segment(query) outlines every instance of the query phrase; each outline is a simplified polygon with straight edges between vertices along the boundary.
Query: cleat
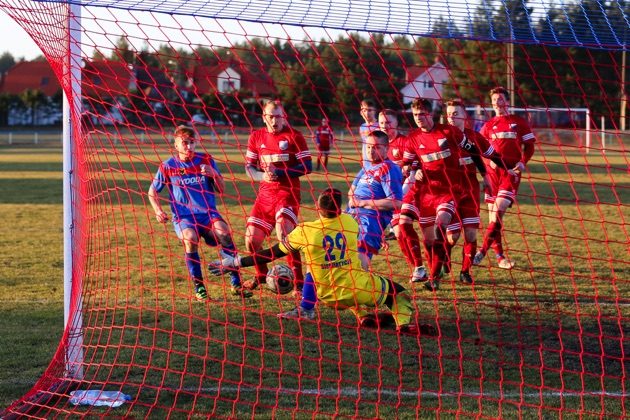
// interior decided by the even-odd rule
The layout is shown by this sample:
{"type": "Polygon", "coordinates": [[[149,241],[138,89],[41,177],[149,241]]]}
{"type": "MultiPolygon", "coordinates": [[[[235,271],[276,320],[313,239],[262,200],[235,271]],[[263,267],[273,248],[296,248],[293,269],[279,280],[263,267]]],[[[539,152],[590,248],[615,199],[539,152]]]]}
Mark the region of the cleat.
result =
{"type": "Polygon", "coordinates": [[[473,284],[474,281],[470,273],[468,272],[460,272],[459,279],[460,282],[466,284],[473,284]]]}
{"type": "Polygon", "coordinates": [[[359,323],[361,328],[372,329],[377,329],[378,327],[378,322],[376,316],[373,314],[369,314],[364,316],[359,319],[359,323]]]}
{"type": "Polygon", "coordinates": [[[415,324],[408,324],[397,327],[397,332],[402,335],[409,335],[416,336],[420,335],[433,336],[437,336],[437,330],[432,326],[428,324],[420,324],[419,326],[415,324]]]}
{"type": "Polygon", "coordinates": [[[410,281],[412,283],[416,283],[424,281],[428,278],[427,272],[424,266],[419,266],[414,268],[410,281]]]}
{"type": "Polygon", "coordinates": [[[315,317],[315,309],[307,309],[300,307],[296,307],[291,310],[283,313],[278,314],[277,317],[281,319],[302,319],[313,320],[315,317]]]}
{"type": "Polygon", "coordinates": [[[385,236],[384,240],[389,241],[396,240],[395,232],[391,231],[385,236]]]}
{"type": "Polygon", "coordinates": [[[505,257],[502,257],[498,258],[497,263],[498,267],[504,269],[511,269],[514,267],[515,263],[509,259],[505,257]]]}
{"type": "Polygon", "coordinates": [[[252,279],[244,281],[241,286],[244,289],[251,291],[255,290],[259,285],[261,283],[255,278],[252,279]]]}
{"type": "Polygon", "coordinates": [[[485,253],[478,251],[475,255],[473,259],[473,265],[480,265],[485,256],[485,253]]]}
{"type": "Polygon", "coordinates": [[[203,284],[197,284],[195,287],[195,296],[196,300],[201,301],[205,301],[209,299],[206,288],[203,284]]]}
{"type": "Polygon", "coordinates": [[[424,283],[424,287],[429,291],[434,292],[438,290],[439,290],[439,280],[434,280],[430,279],[425,282],[424,283]]]}
{"type": "Polygon", "coordinates": [[[239,286],[231,286],[231,294],[234,296],[238,296],[244,298],[249,298],[253,296],[253,292],[247,289],[246,289],[241,285],[237,285],[239,286]]]}

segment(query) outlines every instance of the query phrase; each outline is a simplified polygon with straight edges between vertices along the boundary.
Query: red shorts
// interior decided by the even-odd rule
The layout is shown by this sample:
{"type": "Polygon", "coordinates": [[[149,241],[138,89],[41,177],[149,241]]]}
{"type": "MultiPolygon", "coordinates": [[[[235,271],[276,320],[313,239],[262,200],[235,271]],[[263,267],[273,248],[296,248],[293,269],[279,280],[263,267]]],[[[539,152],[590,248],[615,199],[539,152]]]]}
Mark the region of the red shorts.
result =
{"type": "Polygon", "coordinates": [[[486,188],[485,199],[485,203],[494,203],[497,198],[501,198],[506,199],[513,203],[515,202],[521,178],[520,175],[513,176],[505,169],[497,167],[493,168],[492,165],[488,165],[487,169],[487,173],[490,183],[486,188]]]}
{"type": "MultiPolygon", "coordinates": [[[[411,218],[415,220],[419,220],[420,216],[418,205],[422,192],[422,188],[418,182],[415,182],[403,197],[402,203],[400,211],[395,213],[394,216],[395,219],[399,219],[400,215],[403,215],[411,218]]],[[[399,222],[396,220],[396,224],[399,222]]]]}
{"type": "Polygon", "coordinates": [[[320,152],[325,154],[330,152],[330,142],[327,140],[321,140],[319,144],[317,144],[317,150],[320,152]]]}
{"type": "Polygon", "coordinates": [[[425,186],[417,188],[417,182],[407,193],[403,198],[403,203],[401,209],[401,214],[410,217],[419,221],[421,227],[429,227],[435,224],[436,218],[438,212],[446,211],[453,216],[456,214],[455,198],[450,190],[438,190],[434,188],[429,189],[425,186]]]}
{"type": "Polygon", "coordinates": [[[258,195],[251,211],[250,216],[247,220],[247,226],[252,225],[262,229],[268,236],[274,228],[276,222],[284,218],[288,218],[297,226],[300,203],[301,199],[299,190],[279,189],[272,194],[265,192],[258,195]]]}
{"type": "Polygon", "coordinates": [[[475,178],[474,183],[471,181],[469,190],[462,194],[457,203],[457,212],[459,220],[464,227],[474,227],[479,228],[480,222],[480,191],[479,184],[475,178]]]}

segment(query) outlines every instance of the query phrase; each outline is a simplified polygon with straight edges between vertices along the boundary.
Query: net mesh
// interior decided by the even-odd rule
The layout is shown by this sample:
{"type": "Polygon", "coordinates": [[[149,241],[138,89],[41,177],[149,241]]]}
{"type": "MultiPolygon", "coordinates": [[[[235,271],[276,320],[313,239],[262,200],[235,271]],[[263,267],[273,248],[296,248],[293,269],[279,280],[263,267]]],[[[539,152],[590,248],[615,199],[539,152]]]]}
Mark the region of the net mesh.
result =
{"type": "MultiPolygon", "coordinates": [[[[551,6],[545,2],[497,1],[475,5],[445,0],[438,2],[317,2],[85,1],[73,3],[0,0],[0,6],[27,31],[43,51],[65,93],[82,104],[72,108],[74,173],[73,204],[75,215],[73,316],[54,359],[38,384],[4,413],[46,418],[79,414],[144,417],[311,417],[402,418],[441,414],[500,418],[582,414],[590,417],[623,418],[627,416],[629,332],[628,203],[628,170],[625,98],[625,50],[628,7],[625,2],[586,2],[551,6]],[[371,97],[376,109],[395,109],[403,132],[410,133],[416,128],[409,104],[416,96],[429,98],[444,121],[443,99],[458,98],[480,110],[491,107],[489,89],[500,85],[510,87],[512,104],[533,128],[536,151],[523,174],[517,199],[504,218],[503,247],[515,266],[510,271],[498,267],[492,252],[473,270],[473,285],[459,282],[464,238],[452,250],[452,266],[435,294],[409,282],[411,269],[397,241],[389,241],[372,260],[370,271],[402,284],[411,294],[417,323],[434,326],[438,334],[402,335],[391,329],[362,329],[352,313],[339,306],[317,305],[315,320],[280,320],[276,316],[299,303],[291,294],[278,295],[260,286],[249,299],[232,295],[229,276],[211,277],[205,264],[220,257],[219,248],[201,244],[199,252],[210,302],[196,302],[183,248],[171,225],[157,222],[147,193],[161,162],[176,155],[172,136],[175,126],[189,124],[201,140],[196,151],[212,154],[225,181],[225,191],[216,197],[217,209],[231,230],[237,251],[246,256],[245,227],[260,187],[245,174],[249,134],[264,126],[260,104],[268,98],[282,101],[290,125],[303,134],[316,164],[317,132],[324,117],[334,132],[328,164],[301,178],[300,222],[316,219],[315,202],[320,191],[333,186],[346,194],[361,167],[360,102],[371,97]],[[71,405],[68,389],[121,391],[133,398],[120,408],[71,405]],[[66,353],[75,335],[82,336],[82,379],[66,375],[66,353]],[[68,40],[70,6],[80,9],[80,38],[68,40]],[[80,89],[74,90],[68,64],[81,67],[80,89]]],[[[488,225],[488,211],[482,205],[479,247],[488,225]]],[[[490,115],[470,109],[471,124],[482,124],[490,115]]],[[[242,268],[243,280],[253,278],[254,268],[242,268]]],[[[278,243],[274,234],[263,241],[263,248],[278,243]]]]}

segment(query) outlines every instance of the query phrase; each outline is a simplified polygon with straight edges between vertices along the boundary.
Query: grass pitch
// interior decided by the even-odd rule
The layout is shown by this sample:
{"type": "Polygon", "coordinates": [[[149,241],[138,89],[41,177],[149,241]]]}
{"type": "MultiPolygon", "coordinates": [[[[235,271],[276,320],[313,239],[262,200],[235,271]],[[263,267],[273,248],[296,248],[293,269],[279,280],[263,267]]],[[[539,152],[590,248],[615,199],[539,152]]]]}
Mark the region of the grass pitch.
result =
{"type": "MultiPolygon", "coordinates": [[[[246,302],[228,295],[227,279],[209,278],[209,291],[216,301],[203,305],[192,300],[180,245],[170,227],[156,223],[145,194],[158,162],[169,155],[164,139],[130,136],[125,140],[102,134],[83,147],[87,170],[79,174],[82,187],[77,196],[87,228],[80,233],[92,239],[81,243],[81,255],[85,255],[84,310],[85,388],[120,390],[133,396],[134,402],[109,414],[183,418],[191,410],[196,416],[306,418],[314,409],[322,416],[399,418],[434,417],[436,411],[503,418],[583,414],[613,418],[626,412],[630,320],[629,302],[627,161],[624,154],[586,155],[542,144],[521,186],[518,202],[506,217],[506,245],[517,266],[511,272],[498,269],[491,258],[474,272],[476,282],[472,288],[457,283],[461,248],[455,247],[453,273],[437,294],[413,289],[419,319],[439,328],[439,338],[399,338],[394,333],[361,331],[350,314],[320,306],[318,322],[279,321],[274,314],[291,308],[296,301],[261,290],[246,302]]],[[[62,335],[63,309],[61,206],[61,148],[40,146],[0,146],[0,207],[5,221],[0,228],[0,249],[5,258],[0,270],[0,406],[5,407],[30,389],[47,366],[62,335]]],[[[244,223],[255,196],[254,188],[243,173],[244,146],[229,138],[203,144],[218,159],[229,186],[218,207],[233,229],[238,248],[243,248],[244,223]]],[[[302,219],[314,217],[313,197],[330,184],[345,191],[359,167],[354,146],[340,143],[327,173],[315,173],[304,179],[302,219]]],[[[407,285],[409,270],[395,242],[374,259],[374,270],[407,285]]],[[[60,397],[56,408],[101,415],[106,409],[75,409],[60,397]]],[[[216,257],[216,249],[202,247],[204,260],[216,257]]]]}

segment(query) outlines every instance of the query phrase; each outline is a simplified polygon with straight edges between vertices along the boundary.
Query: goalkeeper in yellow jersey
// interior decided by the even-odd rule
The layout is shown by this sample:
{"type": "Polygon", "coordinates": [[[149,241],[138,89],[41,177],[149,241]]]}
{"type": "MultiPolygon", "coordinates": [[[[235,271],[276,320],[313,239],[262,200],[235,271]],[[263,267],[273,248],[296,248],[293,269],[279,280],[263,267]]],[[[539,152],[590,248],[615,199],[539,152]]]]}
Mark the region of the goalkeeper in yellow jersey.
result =
{"type": "Polygon", "coordinates": [[[300,224],[279,243],[271,248],[261,250],[250,256],[232,256],[210,263],[209,269],[213,274],[218,275],[237,268],[251,266],[257,263],[266,263],[285,256],[291,252],[302,251],[308,268],[308,273],[305,279],[301,304],[293,310],[277,315],[281,318],[297,318],[314,319],[315,315],[314,305],[317,300],[329,306],[339,309],[349,309],[355,313],[362,327],[377,328],[380,322],[382,326],[393,318],[398,333],[435,335],[435,329],[427,324],[419,326],[412,322],[413,308],[410,296],[402,286],[391,280],[362,270],[359,260],[357,246],[358,225],[351,215],[341,213],[342,203],[342,194],[338,189],[329,188],[320,194],[317,204],[319,215],[317,220],[300,224]],[[391,316],[377,317],[366,308],[374,308],[386,305],[391,311],[391,316]]]}

